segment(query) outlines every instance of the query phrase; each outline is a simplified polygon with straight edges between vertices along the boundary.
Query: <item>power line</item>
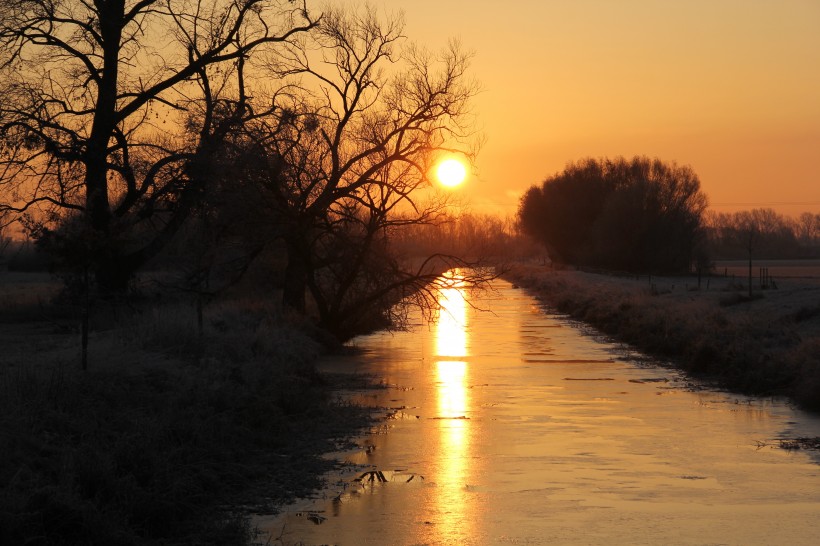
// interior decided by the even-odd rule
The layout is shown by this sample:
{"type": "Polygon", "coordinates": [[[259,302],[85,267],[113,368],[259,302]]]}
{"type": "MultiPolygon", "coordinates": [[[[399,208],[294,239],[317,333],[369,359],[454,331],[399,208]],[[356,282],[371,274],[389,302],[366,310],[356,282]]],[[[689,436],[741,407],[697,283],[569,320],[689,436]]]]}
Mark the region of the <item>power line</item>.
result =
{"type": "Polygon", "coordinates": [[[795,202],[784,201],[782,202],[722,202],[710,203],[710,206],[816,206],[820,205],[820,201],[813,201],[795,202]]]}

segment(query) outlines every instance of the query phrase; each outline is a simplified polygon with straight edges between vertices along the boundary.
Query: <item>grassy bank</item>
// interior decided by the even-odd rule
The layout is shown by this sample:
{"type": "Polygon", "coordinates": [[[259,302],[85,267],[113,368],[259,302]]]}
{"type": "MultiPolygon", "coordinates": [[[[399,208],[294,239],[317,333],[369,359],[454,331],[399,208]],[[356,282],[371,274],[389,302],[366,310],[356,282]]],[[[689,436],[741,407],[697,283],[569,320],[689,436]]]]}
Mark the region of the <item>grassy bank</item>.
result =
{"type": "Polygon", "coordinates": [[[301,328],[276,313],[276,307],[255,301],[227,301],[206,307],[203,333],[199,331],[194,305],[180,301],[113,310],[96,309],[93,319],[88,372],[79,371],[79,326],[69,311],[48,315],[50,310],[7,299],[0,340],[0,544],[247,544],[254,538],[246,516],[250,511],[273,510],[279,504],[318,487],[321,474],[333,464],[320,457],[369,420],[365,411],[337,400],[333,378],[318,375],[312,366],[321,349],[301,328]],[[15,312],[28,320],[14,320],[15,312]]]}
{"type": "Polygon", "coordinates": [[[744,288],[731,279],[718,278],[702,279],[699,286],[696,278],[647,278],[619,277],[575,271],[555,270],[542,266],[518,266],[512,267],[505,277],[533,292],[549,305],[647,353],[671,361],[694,375],[711,379],[728,389],[751,394],[787,396],[804,408],[820,412],[820,284],[815,280],[780,280],[777,289],[758,291],[750,300],[744,288]]]}

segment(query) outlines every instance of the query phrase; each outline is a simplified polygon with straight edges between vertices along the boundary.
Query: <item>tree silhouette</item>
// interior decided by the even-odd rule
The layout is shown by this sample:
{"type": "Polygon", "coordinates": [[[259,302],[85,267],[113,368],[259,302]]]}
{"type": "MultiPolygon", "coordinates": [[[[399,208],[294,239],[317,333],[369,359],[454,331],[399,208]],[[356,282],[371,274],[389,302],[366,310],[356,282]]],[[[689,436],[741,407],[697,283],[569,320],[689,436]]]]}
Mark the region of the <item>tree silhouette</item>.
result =
{"type": "MultiPolygon", "coordinates": [[[[779,214],[771,209],[754,209],[730,213],[713,213],[707,216],[711,252],[721,259],[747,259],[751,253],[758,258],[767,258],[771,259],[800,257],[809,245],[809,240],[805,238],[806,228],[795,220],[779,214]]],[[[814,216],[810,214],[801,216],[805,221],[814,216]]]]}
{"type": "Polygon", "coordinates": [[[283,106],[257,123],[248,125],[242,139],[249,155],[248,179],[257,179],[274,222],[272,236],[283,240],[287,258],[283,288],[284,305],[304,313],[307,293],[322,326],[345,337],[364,327],[357,321],[388,313],[395,302],[416,291],[449,267],[465,264],[453,256],[432,257],[412,266],[393,254],[388,240],[396,229],[408,224],[433,222],[446,210],[446,199],[422,199],[416,195],[431,185],[427,174],[436,155],[446,151],[460,151],[469,156],[473,133],[467,105],[477,89],[466,75],[470,57],[453,44],[437,56],[403,42],[401,18],[379,19],[375,13],[361,9],[356,11],[328,10],[315,31],[277,50],[268,60],[268,69],[278,78],[289,78],[293,84],[279,94],[283,106]]]}
{"type": "Polygon", "coordinates": [[[212,167],[211,158],[232,125],[246,114],[245,90],[234,78],[252,51],[287,41],[315,26],[303,3],[272,0],[218,0],[191,2],[180,0],[22,0],[0,4],[0,39],[3,101],[0,110],[0,209],[33,215],[40,236],[55,238],[55,227],[68,215],[76,216],[81,229],[74,233],[88,242],[86,260],[104,291],[123,291],[133,272],[163,248],[189,215],[212,167]]]}
{"type": "Polygon", "coordinates": [[[636,157],[628,161],[623,158],[609,159],[587,159],[568,165],[564,171],[549,178],[540,186],[531,187],[522,198],[519,209],[519,220],[523,231],[545,244],[553,260],[574,264],[637,272],[674,272],[688,269],[701,235],[701,220],[707,200],[700,190],[699,180],[691,168],[642,157],[636,157]]]}

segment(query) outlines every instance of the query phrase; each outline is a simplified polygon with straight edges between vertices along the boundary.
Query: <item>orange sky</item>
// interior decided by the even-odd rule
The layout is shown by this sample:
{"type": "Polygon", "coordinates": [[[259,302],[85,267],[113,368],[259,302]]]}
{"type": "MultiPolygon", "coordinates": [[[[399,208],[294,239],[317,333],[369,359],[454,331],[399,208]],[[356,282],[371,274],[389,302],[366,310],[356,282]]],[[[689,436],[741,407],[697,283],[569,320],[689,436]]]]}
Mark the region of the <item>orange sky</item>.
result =
{"type": "Polygon", "coordinates": [[[486,141],[477,163],[477,175],[459,191],[468,194],[474,211],[514,213],[520,193],[573,160],[588,156],[646,155],[690,165],[697,173],[714,209],[722,211],[767,206],[786,214],[820,210],[820,0],[524,0],[505,2],[494,0],[371,0],[372,5],[387,12],[404,11],[407,37],[434,50],[457,37],[467,49],[475,50],[473,74],[484,90],[474,103],[486,141]]]}

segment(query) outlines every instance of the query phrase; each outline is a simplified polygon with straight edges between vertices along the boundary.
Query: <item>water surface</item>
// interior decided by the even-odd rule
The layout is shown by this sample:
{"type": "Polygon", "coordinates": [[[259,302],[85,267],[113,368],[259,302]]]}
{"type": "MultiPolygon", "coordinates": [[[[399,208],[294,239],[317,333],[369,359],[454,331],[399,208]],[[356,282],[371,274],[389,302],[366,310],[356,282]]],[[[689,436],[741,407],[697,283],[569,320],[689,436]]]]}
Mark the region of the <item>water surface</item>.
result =
{"type": "Polygon", "coordinates": [[[500,280],[495,292],[464,298],[461,287],[453,286],[442,293],[443,313],[431,324],[420,322],[407,332],[374,334],[355,340],[363,354],[324,361],[325,370],[371,373],[383,379],[391,388],[357,395],[368,403],[386,408],[391,418],[360,441],[361,449],[343,456],[348,463],[329,479],[330,487],[317,498],[299,502],[275,518],[260,518],[257,523],[283,544],[703,544],[820,544],[820,464],[817,453],[779,449],[777,439],[820,436],[820,420],[780,402],[694,389],[684,378],[545,310],[536,299],[500,280]]]}

